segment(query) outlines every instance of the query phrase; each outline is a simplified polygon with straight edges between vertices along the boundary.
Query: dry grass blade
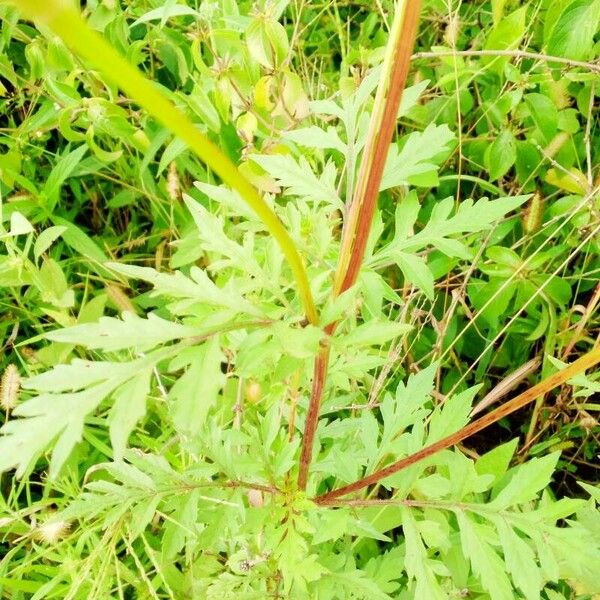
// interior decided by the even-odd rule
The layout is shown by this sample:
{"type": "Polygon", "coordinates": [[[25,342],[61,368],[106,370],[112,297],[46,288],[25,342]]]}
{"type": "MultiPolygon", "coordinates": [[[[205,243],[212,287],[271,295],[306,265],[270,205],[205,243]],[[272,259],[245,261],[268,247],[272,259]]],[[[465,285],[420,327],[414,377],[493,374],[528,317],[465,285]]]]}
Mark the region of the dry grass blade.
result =
{"type": "Polygon", "coordinates": [[[507,376],[486,395],[471,411],[471,417],[481,412],[503,397],[517,386],[517,385],[531,374],[534,373],[541,363],[541,359],[537,357],[529,361],[507,376]]]}

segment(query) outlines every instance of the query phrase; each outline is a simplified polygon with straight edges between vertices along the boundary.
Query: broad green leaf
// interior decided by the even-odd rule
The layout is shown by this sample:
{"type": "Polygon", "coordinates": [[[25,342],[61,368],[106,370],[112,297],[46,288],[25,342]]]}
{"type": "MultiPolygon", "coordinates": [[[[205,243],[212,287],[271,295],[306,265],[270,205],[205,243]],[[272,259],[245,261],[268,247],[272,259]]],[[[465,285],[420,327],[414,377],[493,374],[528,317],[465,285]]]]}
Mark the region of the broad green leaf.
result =
{"type": "Polygon", "coordinates": [[[316,126],[311,127],[295,129],[284,133],[284,138],[288,139],[308,148],[327,149],[335,149],[345,154],[347,149],[346,144],[342,142],[334,127],[329,126],[326,130],[316,126]]]}
{"type": "Polygon", "coordinates": [[[404,566],[409,577],[415,580],[414,598],[419,598],[437,600],[442,600],[447,598],[440,585],[431,566],[427,552],[417,528],[417,523],[412,514],[411,509],[404,507],[402,509],[402,526],[406,547],[406,553],[404,566]]]}
{"type": "Polygon", "coordinates": [[[522,591],[527,600],[539,600],[541,588],[543,584],[540,570],[537,564],[535,555],[529,544],[521,537],[517,533],[506,520],[503,516],[496,516],[493,520],[498,532],[507,568],[515,585],[522,591]]]}
{"type": "Polygon", "coordinates": [[[593,486],[589,484],[582,482],[578,482],[581,487],[586,490],[597,503],[600,504],[600,487],[593,486]]]}
{"type": "Polygon", "coordinates": [[[325,576],[335,580],[337,589],[341,588],[349,591],[355,598],[368,598],[374,600],[392,600],[392,597],[382,591],[375,582],[369,579],[364,572],[357,569],[352,571],[346,571],[339,573],[330,573],[325,576]]]}
{"type": "Polygon", "coordinates": [[[398,113],[398,118],[405,116],[417,103],[419,99],[429,84],[430,82],[427,78],[417,83],[404,89],[398,113]]]}
{"type": "Polygon", "coordinates": [[[46,181],[41,193],[45,200],[46,206],[51,213],[58,202],[61,187],[65,181],[78,166],[88,149],[87,145],[83,144],[74,150],[61,156],[55,165],[46,181]]]}
{"type": "Polygon", "coordinates": [[[301,156],[298,163],[292,156],[279,154],[269,155],[260,155],[254,154],[249,157],[271,175],[280,186],[286,188],[289,195],[297,196],[314,201],[326,201],[338,209],[343,209],[343,204],[336,192],[335,185],[335,172],[329,173],[325,170],[320,179],[315,175],[306,158],[301,156]]]}
{"type": "Polygon", "coordinates": [[[10,229],[7,234],[0,237],[13,237],[28,234],[34,231],[34,229],[30,222],[20,213],[17,211],[13,211],[10,217],[10,229]]]}
{"type": "Polygon", "coordinates": [[[22,384],[24,388],[34,390],[38,392],[53,392],[76,391],[115,377],[121,377],[136,371],[141,365],[140,361],[124,362],[92,361],[75,359],[68,365],[59,364],[49,370],[24,380],[22,384]]]}
{"type": "Polygon", "coordinates": [[[1,429],[0,446],[0,472],[13,468],[17,468],[17,477],[21,477],[32,462],[39,457],[44,450],[54,442],[55,446],[50,465],[50,476],[55,477],[77,442],[81,439],[85,417],[99,405],[120,383],[118,378],[89,387],[79,392],[62,394],[45,393],[23,403],[14,410],[14,416],[27,418],[9,420],[1,429]]]}
{"type": "Polygon", "coordinates": [[[46,229],[39,234],[34,245],[34,255],[36,259],[39,259],[49,248],[67,229],[65,226],[53,226],[46,229]]]}
{"type": "Polygon", "coordinates": [[[417,255],[399,251],[393,254],[393,258],[408,282],[414,285],[424,293],[428,299],[433,300],[434,296],[434,277],[424,258],[417,255]]]}
{"type": "MultiPolygon", "coordinates": [[[[501,50],[516,49],[519,45],[525,32],[526,20],[527,6],[523,6],[502,19],[491,31],[488,36],[484,46],[484,50],[501,50]]],[[[483,57],[482,62],[489,65],[492,70],[498,74],[502,73],[504,66],[509,60],[505,57],[483,57]]]]}
{"type": "Polygon", "coordinates": [[[545,144],[549,144],[557,132],[558,120],[558,112],[552,100],[546,95],[534,93],[524,95],[525,101],[529,109],[536,126],[540,131],[544,138],[545,144]]]}
{"type": "Polygon", "coordinates": [[[502,178],[514,164],[516,159],[516,143],[513,134],[507,129],[503,129],[491,145],[486,153],[486,165],[489,172],[490,179],[495,180],[502,178]]]}
{"type": "Polygon", "coordinates": [[[205,250],[214,252],[221,256],[225,256],[231,261],[225,263],[263,280],[265,279],[264,274],[257,262],[251,246],[243,246],[230,239],[225,233],[222,220],[207,210],[204,206],[188,195],[184,194],[183,199],[197,227],[201,245],[205,250]]]}
{"type": "Polygon", "coordinates": [[[208,411],[216,403],[218,394],[225,381],[225,377],[221,370],[221,364],[223,357],[220,347],[218,335],[205,344],[195,349],[196,357],[183,375],[178,378],[169,393],[169,399],[172,403],[172,413],[175,426],[178,432],[191,437],[196,436],[203,427],[208,411]]]}
{"type": "Polygon", "coordinates": [[[163,6],[149,11],[134,21],[130,26],[132,28],[140,24],[155,20],[161,20],[163,23],[168,19],[172,17],[189,15],[194,16],[198,16],[198,12],[190,7],[179,4],[170,4],[168,3],[163,6]]]}
{"type": "Polygon", "coordinates": [[[441,162],[448,156],[455,139],[454,133],[445,125],[430,124],[421,132],[413,132],[402,139],[403,145],[401,150],[393,143],[388,154],[380,187],[380,191],[393,187],[411,184],[414,178],[430,173],[435,175],[441,162]]]}
{"type": "Polygon", "coordinates": [[[394,257],[398,251],[416,252],[430,245],[436,247],[444,244],[444,239],[448,236],[482,231],[529,199],[529,195],[522,196],[508,197],[491,200],[484,198],[474,203],[468,199],[461,202],[455,214],[450,216],[454,208],[454,199],[450,197],[437,202],[425,227],[417,233],[406,238],[394,239],[391,243],[376,254],[371,263],[376,264],[389,262],[395,262],[394,257]]]}
{"type": "Polygon", "coordinates": [[[468,423],[473,399],[477,392],[481,386],[479,385],[470,388],[460,393],[452,395],[443,403],[441,407],[436,408],[432,415],[429,428],[428,444],[435,442],[457,431],[468,423]]]}
{"type": "MultiPolygon", "coordinates": [[[[263,313],[231,288],[227,289],[221,289],[209,278],[205,271],[195,266],[190,269],[190,277],[186,277],[179,270],[172,273],[162,273],[150,267],[142,267],[109,262],[105,265],[112,270],[125,276],[146,281],[154,286],[153,295],[181,299],[188,299],[195,302],[199,302],[218,307],[226,307],[232,310],[233,314],[244,312],[257,316],[263,313]]],[[[177,311],[176,306],[172,309],[177,311]]]]}
{"type": "Polygon", "coordinates": [[[508,472],[508,476],[512,476],[507,483],[489,505],[495,509],[500,510],[516,504],[523,504],[535,499],[542,490],[549,485],[561,453],[555,452],[541,458],[533,458],[508,472]]]}
{"type": "Polygon", "coordinates": [[[479,579],[484,589],[489,595],[492,600],[515,600],[513,590],[505,571],[505,565],[488,541],[484,536],[485,531],[482,526],[475,523],[459,509],[456,514],[460,530],[460,536],[463,553],[470,561],[473,572],[479,579]]]}
{"type": "Polygon", "coordinates": [[[439,364],[434,362],[418,372],[410,375],[406,383],[399,382],[395,395],[386,394],[380,407],[384,425],[380,455],[390,451],[389,444],[407,427],[423,420],[427,413],[425,406],[430,401],[430,395],[434,388],[434,380],[439,364]]]}
{"type": "Polygon", "coordinates": [[[547,54],[578,60],[584,60],[591,57],[594,46],[594,37],[598,32],[600,21],[600,0],[576,0],[567,5],[550,31],[547,42],[547,54]]]}
{"type": "Polygon", "coordinates": [[[412,329],[412,326],[407,324],[394,322],[382,322],[373,320],[358,326],[346,335],[340,338],[340,343],[344,347],[380,345],[406,333],[412,329]]]}
{"type": "Polygon", "coordinates": [[[503,17],[504,12],[504,8],[506,4],[507,0],[491,0],[492,11],[493,17],[494,26],[497,26],[503,17]]]}
{"type": "Polygon", "coordinates": [[[86,258],[99,263],[103,263],[109,259],[95,242],[80,228],[76,225],[68,220],[53,214],[50,218],[55,225],[65,228],[61,235],[64,241],[77,252],[86,258]]]}
{"type": "Polygon", "coordinates": [[[474,467],[479,475],[489,474],[494,476],[494,482],[498,481],[507,471],[517,446],[519,438],[515,438],[509,442],[500,445],[494,448],[477,459],[474,467]]]}
{"type": "Polygon", "coordinates": [[[285,59],[289,51],[289,45],[285,29],[281,24],[274,20],[270,19],[254,19],[246,30],[246,40],[250,54],[254,60],[263,66],[269,69],[273,69],[280,65],[285,59]]]}

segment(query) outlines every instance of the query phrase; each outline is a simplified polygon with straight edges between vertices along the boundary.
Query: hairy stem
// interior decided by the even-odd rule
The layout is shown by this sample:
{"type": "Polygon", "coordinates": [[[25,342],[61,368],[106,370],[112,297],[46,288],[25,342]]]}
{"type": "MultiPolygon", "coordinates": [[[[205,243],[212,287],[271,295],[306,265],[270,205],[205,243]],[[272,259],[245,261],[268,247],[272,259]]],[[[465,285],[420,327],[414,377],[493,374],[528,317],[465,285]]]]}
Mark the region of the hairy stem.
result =
{"type": "Polygon", "coordinates": [[[278,243],[291,268],[307,318],[313,325],[319,321],[305,267],[296,246],[281,221],[253,186],[221,150],[203,134],[189,118],[134,66],[121,55],[100,35],[89,27],[81,15],[64,0],[9,0],[21,11],[36,22],[47,27],[67,44],[73,52],[93,66],[108,80],[123,90],[138,104],[184,142],[226,184],[236,191],[258,216],[278,243]]]}
{"type": "Polygon", "coordinates": [[[315,500],[316,504],[324,505],[331,504],[335,499],[358,491],[370,485],[376,484],[385,478],[456,444],[525,406],[532,401],[580,373],[600,362],[600,349],[596,349],[581,357],[570,365],[548,377],[500,407],[467,425],[457,432],[438,441],[409,456],[352,483],[319,496],[315,500]]]}

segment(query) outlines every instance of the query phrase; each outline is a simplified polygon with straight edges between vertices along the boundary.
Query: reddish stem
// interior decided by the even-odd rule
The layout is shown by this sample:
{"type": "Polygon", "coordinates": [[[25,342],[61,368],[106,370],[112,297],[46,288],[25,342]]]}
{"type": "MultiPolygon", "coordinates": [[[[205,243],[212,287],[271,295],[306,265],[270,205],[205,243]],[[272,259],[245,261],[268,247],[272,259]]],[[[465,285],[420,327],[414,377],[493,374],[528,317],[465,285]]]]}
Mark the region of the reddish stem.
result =
{"type": "MultiPolygon", "coordinates": [[[[390,38],[388,52],[384,61],[382,77],[377,93],[362,158],[355,191],[344,227],[339,260],[335,276],[333,294],[334,298],[354,284],[362,263],[376,205],[381,180],[388,152],[396,127],[398,111],[408,72],[420,13],[420,0],[402,0],[398,5],[390,38]]],[[[298,486],[303,491],[306,487],[323,392],[326,379],[329,355],[329,344],[319,351],[315,360],[312,388],[303,439],[299,471],[298,486]]],[[[338,323],[332,323],[325,328],[326,335],[332,335],[338,323]]]]}
{"type": "Polygon", "coordinates": [[[416,36],[420,12],[420,0],[405,0],[406,4],[396,9],[404,12],[400,28],[396,32],[398,37],[390,40],[391,48],[389,71],[383,73],[376,99],[357,180],[357,184],[344,231],[342,242],[341,259],[336,277],[335,294],[348,290],[355,282],[362,264],[376,206],[382,177],[390,145],[397,126],[397,115],[410,66],[411,54],[416,36]]]}
{"type": "Polygon", "coordinates": [[[500,407],[464,427],[457,432],[430,445],[415,453],[348,485],[329,492],[316,498],[315,502],[320,505],[330,504],[339,497],[358,491],[406,468],[442,450],[450,447],[467,438],[528,404],[539,396],[546,393],[576,375],[600,362],[600,349],[596,349],[583,356],[567,367],[553,374],[500,407]]]}
{"type": "MultiPolygon", "coordinates": [[[[313,374],[313,380],[310,400],[303,437],[298,480],[298,487],[302,490],[306,489],[309,468],[312,457],[314,442],[320,410],[322,397],[327,374],[330,349],[330,345],[328,340],[320,348],[315,360],[313,374]]],[[[331,323],[325,329],[325,334],[328,336],[332,334],[336,327],[336,323],[331,323]]]]}

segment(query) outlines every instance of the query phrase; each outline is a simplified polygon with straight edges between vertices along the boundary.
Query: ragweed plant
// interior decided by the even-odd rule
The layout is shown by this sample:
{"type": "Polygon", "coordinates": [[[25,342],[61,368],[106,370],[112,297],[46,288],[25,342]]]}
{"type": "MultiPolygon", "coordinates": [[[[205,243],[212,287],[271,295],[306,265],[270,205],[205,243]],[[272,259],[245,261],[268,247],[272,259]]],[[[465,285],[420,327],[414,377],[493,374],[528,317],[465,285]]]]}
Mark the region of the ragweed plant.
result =
{"type": "MultiPolygon", "coordinates": [[[[111,20],[109,5],[91,5],[88,24],[67,2],[26,0],[17,6],[40,30],[19,22],[16,10],[3,7],[7,32],[34,45],[28,63],[35,66],[35,48],[66,43],[57,54],[70,66],[83,59],[83,97],[51,83],[64,102],[46,109],[49,120],[78,147],[66,150],[41,191],[28,186],[53,226],[38,229],[14,206],[9,229],[4,229],[6,285],[32,293],[45,316],[61,326],[41,327],[29,344],[49,342],[28,364],[19,400],[14,395],[15,366],[5,372],[2,395],[12,398],[0,441],[0,470],[17,476],[5,495],[0,529],[6,541],[0,583],[9,593],[39,598],[171,597],[312,598],[561,598],[598,592],[595,568],[600,555],[598,489],[586,485],[590,499],[555,498],[549,486],[560,455],[557,451],[515,465],[516,438],[477,455],[453,446],[568,381],[581,394],[598,385],[582,373],[600,361],[600,350],[592,350],[475,422],[468,421],[481,386],[439,385],[449,353],[442,327],[439,353],[423,353],[419,317],[440,303],[439,279],[462,264],[468,264],[489,235],[498,243],[521,224],[519,212],[530,195],[426,200],[419,193],[440,184],[440,169],[459,141],[447,124],[432,123],[408,134],[398,132],[398,121],[419,113],[428,80],[405,87],[419,14],[419,3],[403,0],[395,9],[384,61],[333,98],[308,100],[296,75],[288,70],[290,45],[281,17],[286,3],[266,4],[250,15],[240,14],[234,2],[210,7],[167,3],[130,19],[111,20]],[[173,241],[169,269],[159,261],[113,260],[55,212],[63,185],[89,150],[96,160],[110,165],[122,156],[100,147],[115,128],[144,158],[164,147],[156,175],[166,172],[165,187],[182,228],[173,241]],[[127,49],[129,61],[90,28],[105,26],[118,41],[122,27],[148,27],[169,74],[193,91],[184,103],[165,86],[151,83],[130,63],[146,61],[141,44],[127,49]],[[49,251],[61,239],[86,251],[118,314],[106,310],[106,302],[75,293],[49,251]],[[174,50],[160,31],[170,18],[190,18],[198,29],[174,50]],[[188,147],[203,163],[184,163],[196,182],[179,181],[176,160],[188,147]],[[149,119],[133,125],[118,109],[123,102],[140,107],[149,119]],[[235,148],[227,122],[233,115],[240,147],[235,148]],[[199,83],[205,75],[216,78],[208,92],[199,83]],[[111,102],[90,95],[107,88],[111,102]],[[237,168],[227,154],[237,154],[243,165],[237,168]],[[18,509],[24,495],[29,508],[18,509]]],[[[528,264],[492,245],[481,271],[491,279],[472,282],[478,313],[470,328],[495,328],[498,308],[528,264]]],[[[527,281],[548,293],[537,300],[528,316],[565,298],[555,276],[541,280],[527,270],[527,281]]],[[[593,240],[598,225],[590,223],[577,251],[593,240]]],[[[3,176],[26,185],[14,164],[3,176]]]]}

